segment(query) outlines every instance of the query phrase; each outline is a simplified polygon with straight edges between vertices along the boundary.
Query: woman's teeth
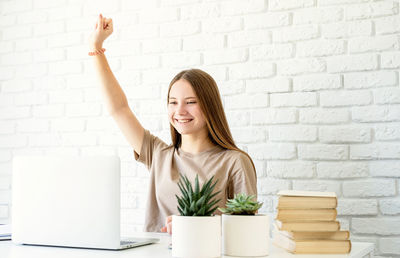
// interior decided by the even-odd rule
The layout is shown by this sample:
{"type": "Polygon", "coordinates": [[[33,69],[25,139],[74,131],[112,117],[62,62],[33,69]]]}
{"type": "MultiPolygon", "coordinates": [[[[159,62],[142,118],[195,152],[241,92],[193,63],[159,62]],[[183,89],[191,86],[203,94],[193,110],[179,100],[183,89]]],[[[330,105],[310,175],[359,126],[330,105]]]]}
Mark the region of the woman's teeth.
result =
{"type": "Polygon", "coordinates": [[[183,120],[176,120],[180,123],[186,123],[191,121],[191,119],[187,119],[183,120]]]}

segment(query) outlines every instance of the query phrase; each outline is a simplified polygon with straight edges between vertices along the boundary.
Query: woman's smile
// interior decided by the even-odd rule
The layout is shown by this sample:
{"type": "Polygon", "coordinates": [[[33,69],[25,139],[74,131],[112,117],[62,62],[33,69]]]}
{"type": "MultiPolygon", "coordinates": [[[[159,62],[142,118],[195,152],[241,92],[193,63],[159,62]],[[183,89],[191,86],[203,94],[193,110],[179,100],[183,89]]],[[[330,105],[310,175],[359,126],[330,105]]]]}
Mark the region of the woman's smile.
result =
{"type": "Polygon", "coordinates": [[[192,121],[194,120],[192,119],[176,119],[174,120],[180,124],[187,124],[192,121]]]}

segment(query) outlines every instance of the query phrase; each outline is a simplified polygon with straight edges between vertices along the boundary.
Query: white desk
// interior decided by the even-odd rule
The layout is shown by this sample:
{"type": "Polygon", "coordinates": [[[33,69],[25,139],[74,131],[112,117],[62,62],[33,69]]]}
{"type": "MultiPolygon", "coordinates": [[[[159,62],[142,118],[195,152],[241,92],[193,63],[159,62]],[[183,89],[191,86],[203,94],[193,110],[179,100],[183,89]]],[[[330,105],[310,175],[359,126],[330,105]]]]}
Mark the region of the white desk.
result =
{"type": "MultiPolygon", "coordinates": [[[[150,257],[164,258],[165,257],[171,257],[171,250],[168,249],[168,245],[171,241],[170,236],[166,233],[138,233],[138,236],[155,237],[160,238],[160,242],[155,244],[119,251],[96,250],[88,249],[49,247],[21,245],[16,245],[9,241],[0,241],[0,257],[3,258],[103,258],[108,257],[112,258],[117,257],[122,258],[126,257],[128,258],[139,257],[143,258],[150,257]]],[[[350,254],[346,255],[295,255],[288,253],[284,250],[273,245],[270,245],[270,255],[266,258],[288,258],[292,257],[303,258],[307,257],[318,258],[351,258],[373,257],[374,244],[370,243],[353,242],[352,245],[352,250],[350,254]]],[[[230,256],[221,256],[225,258],[230,256]]]]}

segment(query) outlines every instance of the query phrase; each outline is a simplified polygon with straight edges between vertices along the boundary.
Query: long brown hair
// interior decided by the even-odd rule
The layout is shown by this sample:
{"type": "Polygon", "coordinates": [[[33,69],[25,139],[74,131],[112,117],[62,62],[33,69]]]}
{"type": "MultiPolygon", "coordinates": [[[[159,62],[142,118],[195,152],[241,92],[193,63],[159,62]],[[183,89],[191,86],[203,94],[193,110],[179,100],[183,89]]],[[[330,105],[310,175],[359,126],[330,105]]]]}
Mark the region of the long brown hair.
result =
{"type": "MultiPolygon", "coordinates": [[[[171,87],[177,80],[184,79],[190,83],[197,97],[198,102],[203,113],[207,125],[209,138],[215,144],[225,149],[234,150],[238,151],[246,155],[250,160],[255,171],[254,164],[250,156],[245,152],[239,149],[236,145],[231,134],[223,107],[219,91],[215,80],[207,73],[199,69],[192,69],[188,70],[184,70],[177,74],[172,80],[169,85],[167,100],[168,103],[171,87]]],[[[173,146],[178,149],[181,145],[182,138],[180,133],[170,124],[170,130],[173,146]]]]}

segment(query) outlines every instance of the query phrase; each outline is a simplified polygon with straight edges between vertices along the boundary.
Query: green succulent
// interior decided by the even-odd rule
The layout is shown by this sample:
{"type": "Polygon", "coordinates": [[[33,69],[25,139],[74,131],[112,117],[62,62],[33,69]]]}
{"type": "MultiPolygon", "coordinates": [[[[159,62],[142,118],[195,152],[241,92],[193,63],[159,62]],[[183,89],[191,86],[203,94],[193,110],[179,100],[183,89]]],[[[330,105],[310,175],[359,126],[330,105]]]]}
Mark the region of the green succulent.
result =
{"type": "Polygon", "coordinates": [[[252,195],[248,196],[244,193],[238,193],[240,194],[235,194],[233,199],[228,199],[226,206],[228,208],[219,208],[220,211],[225,214],[238,215],[255,215],[257,211],[263,204],[262,202],[253,201],[254,198],[255,200],[255,195],[252,195]]]}
{"type": "Polygon", "coordinates": [[[196,175],[194,187],[185,175],[180,175],[180,178],[178,184],[182,195],[179,197],[175,195],[178,201],[178,210],[181,216],[211,216],[218,207],[216,204],[221,200],[219,199],[213,199],[220,191],[213,193],[213,191],[218,180],[214,184],[212,181],[214,176],[204,183],[201,190],[199,184],[198,175],[196,175]]]}

